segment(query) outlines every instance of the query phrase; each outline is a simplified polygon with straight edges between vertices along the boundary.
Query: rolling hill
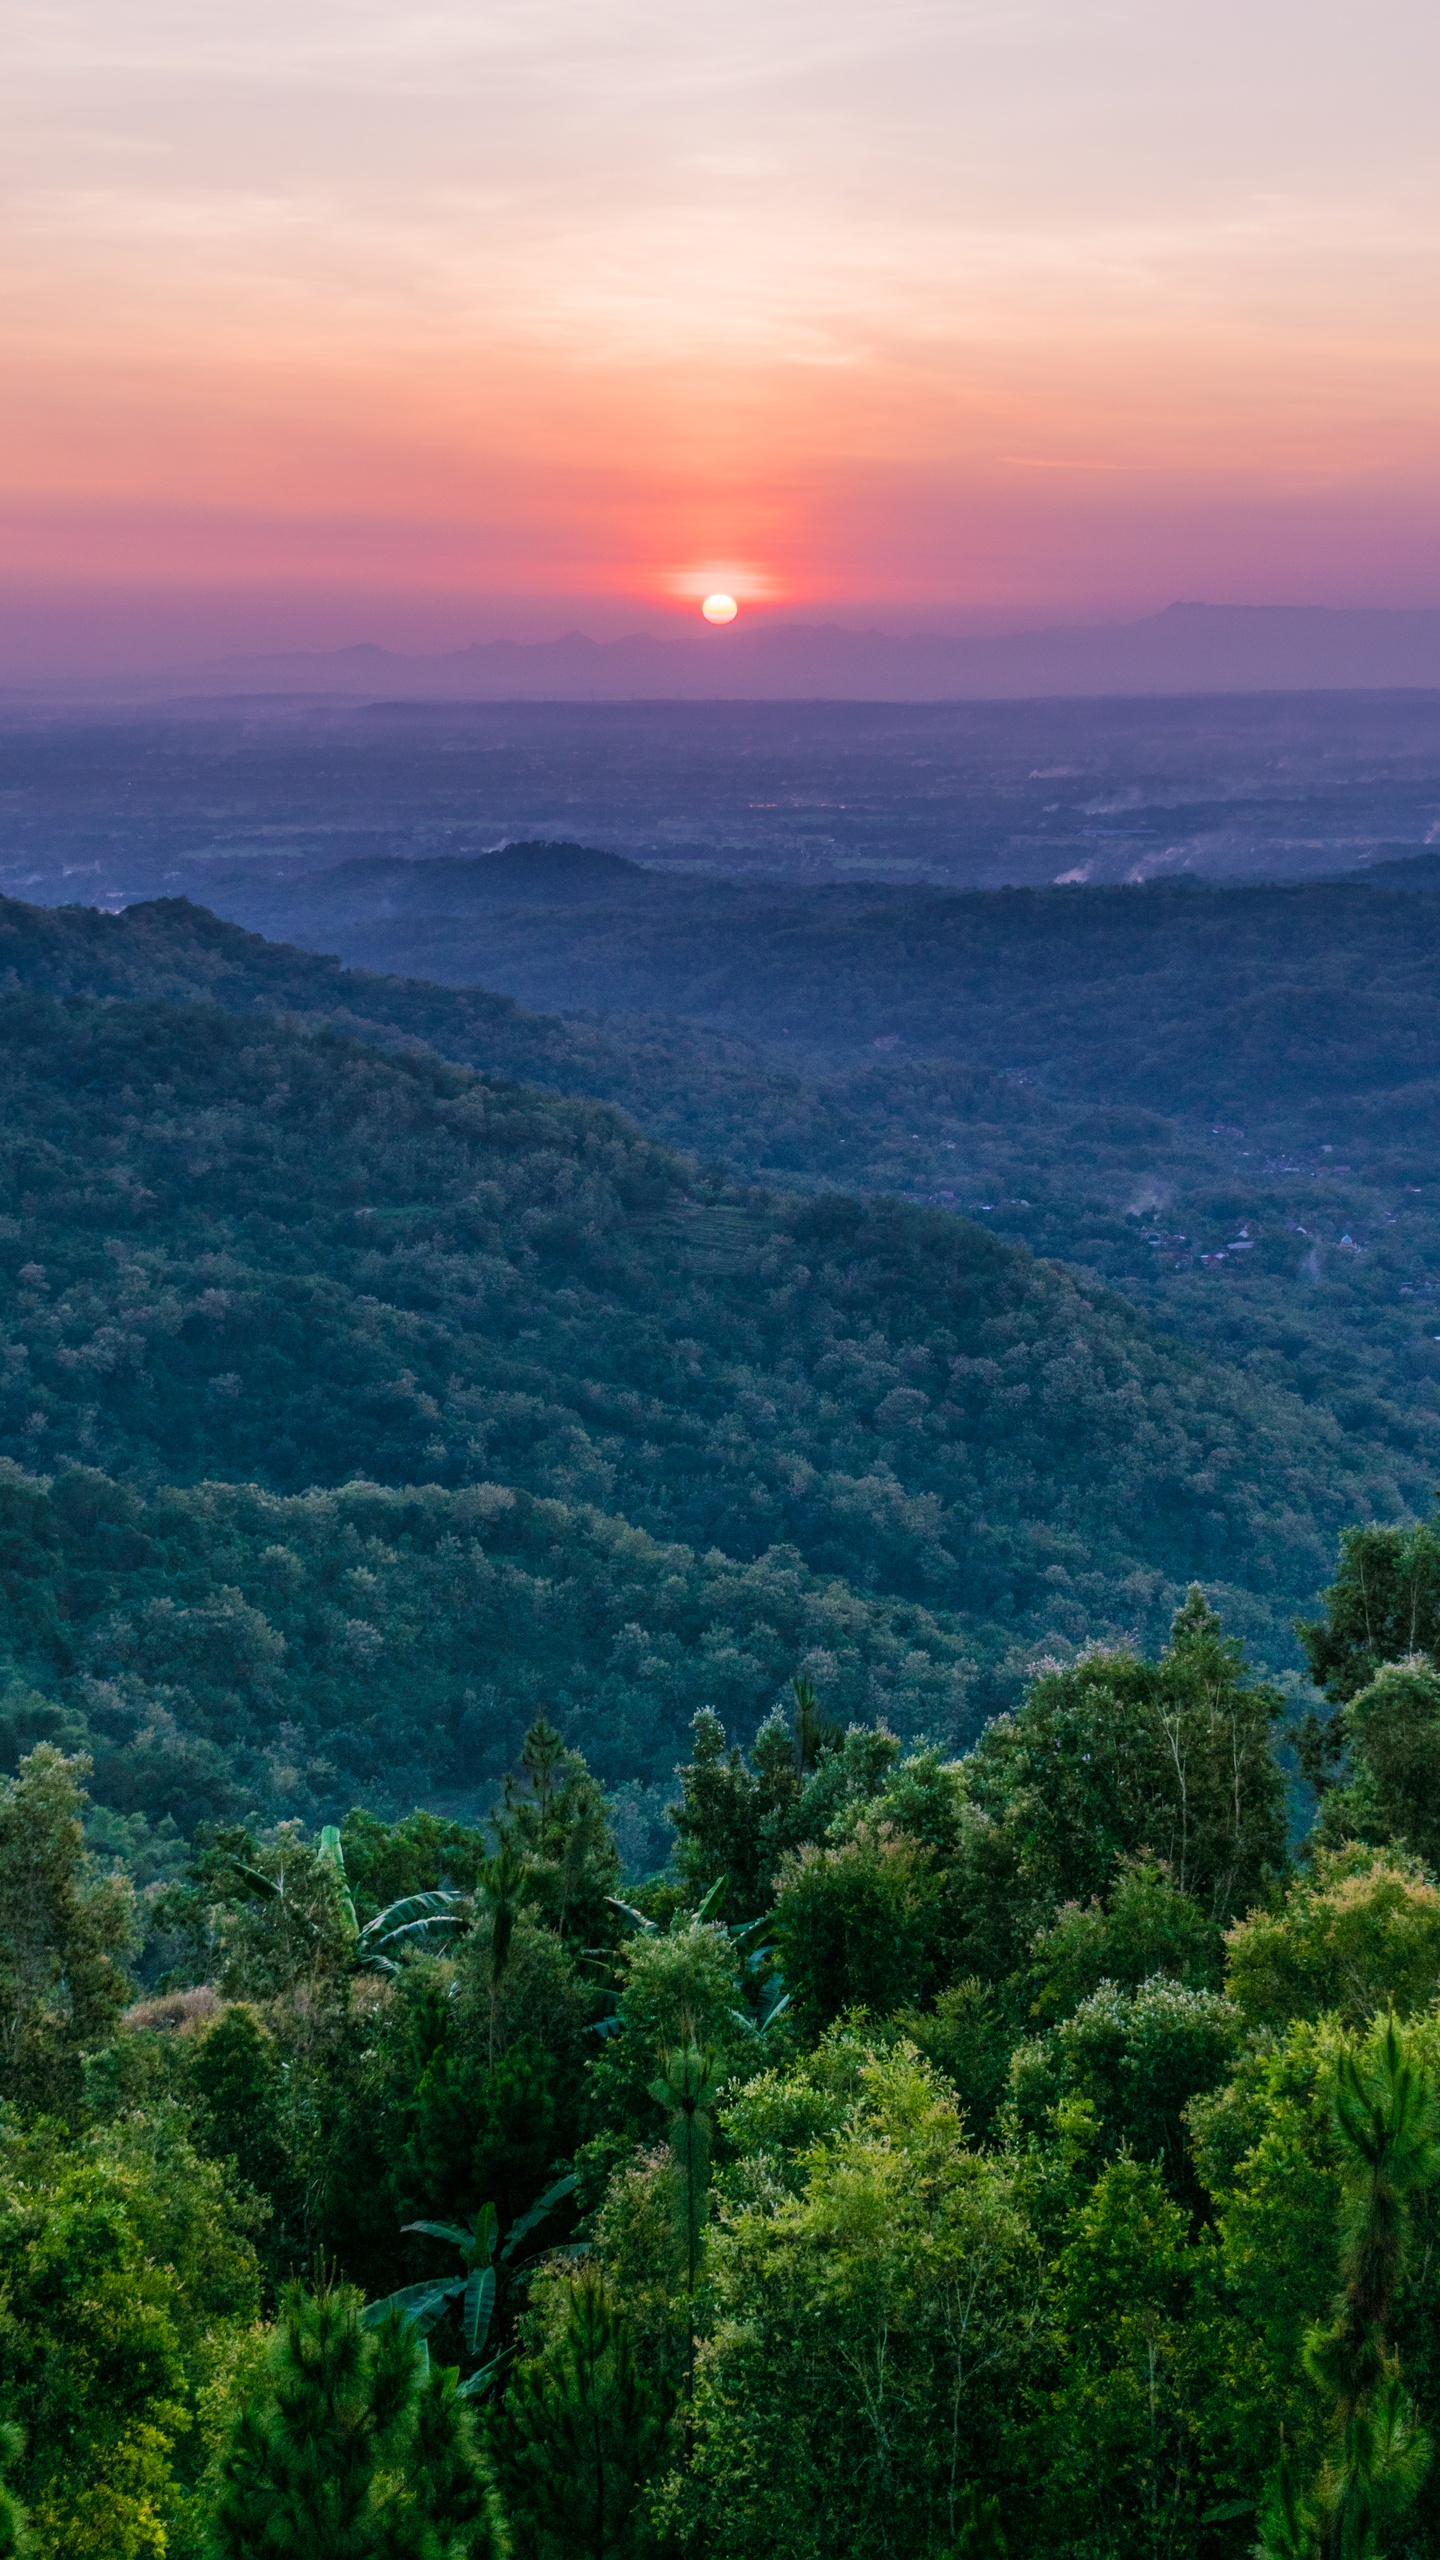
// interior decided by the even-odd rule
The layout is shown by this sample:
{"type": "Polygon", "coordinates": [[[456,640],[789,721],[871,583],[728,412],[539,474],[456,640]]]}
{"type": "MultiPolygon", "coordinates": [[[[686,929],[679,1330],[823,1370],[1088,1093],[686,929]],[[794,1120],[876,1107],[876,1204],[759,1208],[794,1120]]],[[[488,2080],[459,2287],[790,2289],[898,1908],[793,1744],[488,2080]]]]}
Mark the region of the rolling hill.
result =
{"type": "MultiPolygon", "coordinates": [[[[1009,1695],[1034,1652],[1129,1629],[1153,1636],[1189,1577],[1206,1579],[1269,1660],[1285,1656],[1288,1614],[1314,1594],[1343,1518],[1403,1506],[1375,1453],[1292,1400],[1159,1335],[1115,1298],[947,1213],[891,1200],[781,1194],[702,1175],[610,1108],[215,1006],[14,994],[0,1001],[1,1454],[52,1503],[97,1482],[152,1505],[189,1487],[191,1558],[153,1588],[159,1651],[87,1651],[83,1627],[130,1613],[146,1559],[120,1536],[106,1602],[79,1599],[53,1553],[15,1622],[17,1672],[34,1681],[131,1681],[143,1712],[185,1717],[169,1641],[189,1608],[196,1640],[226,1646],[225,1609],[255,1636],[265,1745],[295,1756],[309,1716],[295,1641],[253,1594],[288,1534],[236,1533],[238,1486],[300,1504],[363,1481],[430,1505],[432,1525],[486,1484],[493,1505],[562,1505],[635,1582],[624,1620],[587,1602],[546,1650],[514,1624],[505,1697],[544,1681],[578,1718],[620,1660],[640,1662],[646,1707],[586,1729],[606,1774],[661,1781],[711,1650],[741,1646],[746,1723],[765,1708],[792,1640],[754,1594],[678,1634],[663,1593],[754,1572],[781,1577],[793,1625],[826,1609],[853,1632],[836,1654],[837,1696],[880,1663],[909,1723],[957,1738],[1009,1695]]],[[[442,1695],[498,1690],[479,1634],[465,1676],[451,1638],[414,1649],[404,1717],[386,1707],[389,1784],[405,1783],[442,1695]]],[[[367,1691],[369,1564],[358,1531],[346,1548],[358,1694],[367,1691]]],[[[477,1706],[454,1786],[490,1767],[503,1712],[477,1706]]],[[[261,1743],[237,1710],[231,1739],[254,1757],[261,1743]]],[[[538,1577],[559,1592],[575,1575],[560,1557],[538,1577]]]]}

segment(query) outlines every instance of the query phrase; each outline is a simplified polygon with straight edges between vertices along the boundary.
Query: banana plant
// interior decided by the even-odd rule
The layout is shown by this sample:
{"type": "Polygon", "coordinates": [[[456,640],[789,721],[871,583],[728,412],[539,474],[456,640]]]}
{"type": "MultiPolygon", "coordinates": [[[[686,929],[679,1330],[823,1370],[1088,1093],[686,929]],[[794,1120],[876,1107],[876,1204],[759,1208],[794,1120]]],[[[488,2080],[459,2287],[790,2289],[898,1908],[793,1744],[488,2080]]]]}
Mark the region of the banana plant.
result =
{"type": "Polygon", "coordinates": [[[728,1877],[722,1875],[711,1886],[693,1913],[681,1909],[672,1914],[667,1930],[663,1934],[658,1923],[634,1906],[615,1896],[605,1897],[611,1906],[644,1933],[653,1936],[664,1934],[674,1937],[693,1922],[706,1922],[718,1918],[728,1884],[728,1877]]]}
{"type": "Polygon", "coordinates": [[[726,2013],[739,2032],[754,2042],[762,2041],[791,2009],[791,1994],[784,1990],[779,1974],[771,1974],[767,1987],[772,1995],[758,2018],[739,2008],[730,2008],[726,2013]]]}
{"type": "MultiPolygon", "coordinates": [[[[745,2011],[733,2008],[726,2013],[740,2031],[751,2038],[762,2038],[790,2009],[790,1996],[773,1964],[773,1949],[765,1943],[773,1915],[764,1914],[755,1919],[727,1924],[730,1940],[744,1972],[756,1986],[763,1971],[769,1998],[758,2018],[745,2011]]],[[[723,1875],[711,1886],[693,1914],[680,1911],[672,1915],[666,1933],[673,1937],[693,1921],[718,1921],[729,1879],[723,1875]]],[[[659,1925],[650,1917],[617,1897],[606,1897],[617,1911],[648,1935],[661,1936],[659,1925]]],[[[621,2022],[617,2016],[600,2020],[594,2031],[604,2037],[617,2031],[621,2022]]]]}
{"type": "MultiPolygon", "coordinates": [[[[518,2248],[576,2186],[575,2176],[568,2173],[553,2183],[530,2209],[514,2221],[497,2248],[498,2216],[493,2202],[483,2206],[471,2222],[457,2223],[419,2220],[401,2228],[455,2245],[462,2257],[462,2270],[454,2276],[421,2280],[365,2307],[360,2326],[378,2328],[392,2314],[399,2313],[422,2341],[451,2307],[457,2308],[466,2352],[473,2358],[483,2354],[492,2323],[500,2274],[513,2266],[518,2248]]],[[[504,2350],[459,2385],[460,2398],[481,2398],[504,2361],[504,2350]]]]}
{"type": "Polygon", "coordinates": [[[447,1889],[436,1889],[398,1898],[361,1927],[345,1867],[342,1838],[338,1826],[328,1825],[320,1831],[319,1856],[334,1869],[352,1933],[352,1960],[358,1968],[396,1973],[398,1955],[409,1949],[423,1950],[445,1943],[444,1932],[463,1930],[467,1924],[468,1898],[447,1889]]]}
{"type": "MultiPolygon", "coordinates": [[[[395,1974],[399,1956],[408,1949],[422,1950],[446,1943],[445,1932],[464,1930],[468,1917],[468,1897],[443,1889],[400,1897],[363,1926],[359,1922],[344,1865],[343,1846],[338,1828],[330,1824],[321,1831],[317,1856],[335,1877],[349,1959],[353,1967],[395,1974]]],[[[235,1857],[229,1862],[244,1891],[251,1899],[280,1904],[287,1921],[316,1945],[325,1934],[320,1920],[288,1891],[284,1872],[271,1876],[235,1857]]]]}
{"type": "MultiPolygon", "coordinates": [[[[729,1879],[723,1875],[714,1882],[693,1912],[679,1910],[672,1914],[666,1930],[662,1933],[658,1923],[640,1910],[615,1896],[606,1897],[611,1906],[645,1934],[658,1937],[663,1934],[674,1938],[693,1923],[719,1922],[729,1879]]],[[[727,1924],[729,1937],[738,1954],[749,1954],[770,1926],[770,1914],[752,1920],[727,1924]]]]}

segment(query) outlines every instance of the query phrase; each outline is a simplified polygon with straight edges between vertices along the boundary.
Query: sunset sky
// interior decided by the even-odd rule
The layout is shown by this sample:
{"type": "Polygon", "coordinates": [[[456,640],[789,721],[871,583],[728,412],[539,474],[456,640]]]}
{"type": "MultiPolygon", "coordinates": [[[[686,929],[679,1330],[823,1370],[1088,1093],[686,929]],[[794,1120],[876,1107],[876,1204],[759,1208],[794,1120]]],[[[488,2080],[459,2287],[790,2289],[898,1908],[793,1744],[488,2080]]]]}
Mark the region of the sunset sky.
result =
{"type": "Polygon", "coordinates": [[[501,634],[658,629],[720,586],[754,614],[957,631],[1132,613],[1187,599],[1440,604],[1440,13],[1411,0],[633,0],[9,0],[3,107],[5,388],[0,443],[6,665],[22,637],[42,661],[376,639],[411,649],[501,634]]]}

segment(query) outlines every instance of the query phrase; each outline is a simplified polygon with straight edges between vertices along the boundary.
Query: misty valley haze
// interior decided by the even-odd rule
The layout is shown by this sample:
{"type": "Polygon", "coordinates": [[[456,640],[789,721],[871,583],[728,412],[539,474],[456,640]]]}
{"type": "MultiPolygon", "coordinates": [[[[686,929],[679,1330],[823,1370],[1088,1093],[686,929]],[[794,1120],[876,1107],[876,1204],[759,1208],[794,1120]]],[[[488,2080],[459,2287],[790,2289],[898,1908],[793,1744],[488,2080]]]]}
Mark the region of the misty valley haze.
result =
{"type": "Polygon", "coordinates": [[[414,655],[362,641],[340,649],[276,652],[226,659],[200,657],[132,675],[122,663],[45,671],[21,655],[8,673],[14,689],[157,697],[178,689],[203,695],[291,693],[421,700],[852,700],[860,703],[1115,696],[1126,697],[1417,687],[1440,685],[1440,613],[1435,610],[1178,604],[1147,619],[1043,628],[993,636],[910,635],[764,618],[716,634],[673,630],[598,641],[577,632],[542,641],[490,640],[437,655],[414,655]]]}
{"type": "MultiPolygon", "coordinates": [[[[190,699],[147,708],[0,709],[0,888],[45,901],[77,896],[105,905],[182,890],[210,906],[314,941],[383,901],[382,873],[326,880],[340,862],[434,861],[478,855],[507,841],[577,841],[668,870],[815,881],[938,881],[963,886],[1121,881],[1181,875],[1270,879],[1339,872],[1421,852],[1440,823],[1440,693],[1415,691],[1106,702],[605,704],[190,699]],[[309,875],[316,886],[267,909],[266,896],[309,875]]],[[[413,914],[432,869],[399,897],[413,914]]]]}

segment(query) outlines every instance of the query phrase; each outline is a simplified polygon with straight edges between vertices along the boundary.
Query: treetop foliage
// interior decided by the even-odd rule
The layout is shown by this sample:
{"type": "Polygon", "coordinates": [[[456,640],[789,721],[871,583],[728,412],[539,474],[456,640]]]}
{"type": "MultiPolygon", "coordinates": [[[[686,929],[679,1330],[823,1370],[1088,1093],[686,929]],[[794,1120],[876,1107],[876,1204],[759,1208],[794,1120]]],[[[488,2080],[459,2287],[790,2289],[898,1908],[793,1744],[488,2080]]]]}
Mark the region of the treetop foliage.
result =
{"type": "Polygon", "coordinates": [[[746,1752],[705,1709],[679,1777],[676,1866],[622,1892],[606,1796],[551,1716],[533,1717],[480,1825],[431,1814],[213,1828],[144,1910],[170,1982],[120,2015],[131,1905],[83,1846],[81,1772],[42,1740],[5,1785],[43,1891],[0,1910],[0,1953],[34,2030],[14,2041],[0,2116],[0,2408],[14,2424],[7,2496],[41,2560],[82,2552],[200,2560],[262,2549],[493,2560],[681,2560],[707,2546],[811,2560],[837,2545],[885,2560],[987,2547],[1104,2559],[1240,2559],[1260,2533],[1291,2560],[1338,2516],[1403,2514],[1417,2560],[1433,2540],[1419,2487],[1440,2377],[1440,2332],[1421,2270],[1440,2238],[1430,2094],[1439,2068],[1437,1888],[1421,1854],[1382,1826],[1407,1798],[1361,1785],[1410,1711],[1383,1666],[1323,1812],[1328,1831],[1297,1868],[1286,1841],[1277,1698],[1196,1592],[1157,1659],[1118,1647],[1049,1670],[959,1759],[873,1724],[835,1725],[801,1676],[746,1752]]]}

